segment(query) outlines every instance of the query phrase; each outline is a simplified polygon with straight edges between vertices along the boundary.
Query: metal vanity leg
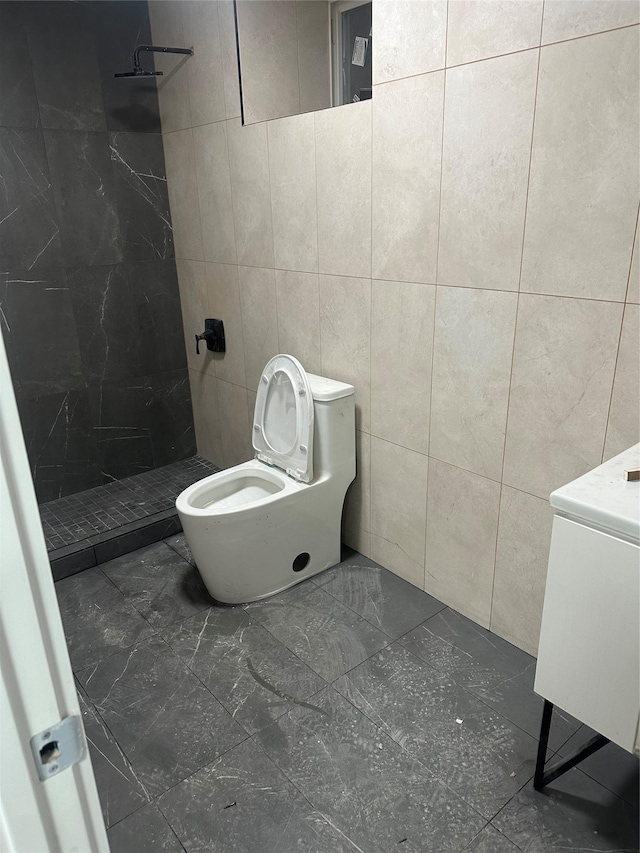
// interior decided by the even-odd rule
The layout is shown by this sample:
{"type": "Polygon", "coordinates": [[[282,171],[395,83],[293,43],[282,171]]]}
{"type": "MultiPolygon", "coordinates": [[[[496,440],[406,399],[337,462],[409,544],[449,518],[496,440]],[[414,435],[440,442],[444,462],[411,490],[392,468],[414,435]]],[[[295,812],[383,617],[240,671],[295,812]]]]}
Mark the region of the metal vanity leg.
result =
{"type": "Polygon", "coordinates": [[[566,758],[549,768],[545,774],[544,768],[554,704],[545,699],[543,711],[534,780],[534,790],[540,790],[592,754],[610,742],[608,738],[598,734],[589,740],[585,746],[575,751],[566,758]]]}

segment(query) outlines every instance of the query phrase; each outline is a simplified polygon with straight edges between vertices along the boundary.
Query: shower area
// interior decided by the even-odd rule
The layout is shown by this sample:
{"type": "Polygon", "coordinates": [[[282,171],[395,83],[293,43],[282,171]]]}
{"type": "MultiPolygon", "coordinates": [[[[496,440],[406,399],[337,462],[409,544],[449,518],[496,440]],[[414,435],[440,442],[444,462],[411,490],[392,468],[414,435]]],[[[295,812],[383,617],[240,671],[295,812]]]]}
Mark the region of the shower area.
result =
{"type": "MultiPolygon", "coordinates": [[[[67,2],[0,2],[0,59],[3,90],[0,100],[0,319],[51,563],[57,579],[179,531],[174,502],[181,489],[217,468],[195,455],[196,450],[164,162],[155,76],[117,80],[113,74],[131,69],[135,46],[151,42],[147,3],[134,0],[77,3],[67,2]]],[[[144,54],[144,67],[153,70],[153,54],[144,54]]]]}

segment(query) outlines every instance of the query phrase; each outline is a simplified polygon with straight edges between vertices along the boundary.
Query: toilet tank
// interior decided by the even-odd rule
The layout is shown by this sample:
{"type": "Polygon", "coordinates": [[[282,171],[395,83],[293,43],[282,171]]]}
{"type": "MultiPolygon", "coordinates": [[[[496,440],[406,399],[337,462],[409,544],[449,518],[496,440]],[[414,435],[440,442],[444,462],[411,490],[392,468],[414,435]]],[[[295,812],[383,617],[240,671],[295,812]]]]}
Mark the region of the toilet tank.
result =
{"type": "Polygon", "coordinates": [[[314,400],[314,479],[331,474],[338,477],[344,477],[347,484],[355,477],[356,470],[355,447],[355,414],[354,389],[351,385],[309,373],[307,374],[314,400]]]}

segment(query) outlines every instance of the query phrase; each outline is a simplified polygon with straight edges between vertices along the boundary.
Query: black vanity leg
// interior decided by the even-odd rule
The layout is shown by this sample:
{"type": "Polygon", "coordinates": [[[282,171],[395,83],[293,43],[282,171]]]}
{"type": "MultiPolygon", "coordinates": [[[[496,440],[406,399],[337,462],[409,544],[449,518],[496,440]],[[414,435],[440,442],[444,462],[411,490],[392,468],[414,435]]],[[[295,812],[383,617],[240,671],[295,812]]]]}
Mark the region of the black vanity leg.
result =
{"type": "Polygon", "coordinates": [[[553,704],[547,700],[544,700],[544,705],[540,733],[538,748],[536,765],[533,784],[535,790],[541,790],[545,783],[544,774],[544,769],[553,710],[553,704]]]}

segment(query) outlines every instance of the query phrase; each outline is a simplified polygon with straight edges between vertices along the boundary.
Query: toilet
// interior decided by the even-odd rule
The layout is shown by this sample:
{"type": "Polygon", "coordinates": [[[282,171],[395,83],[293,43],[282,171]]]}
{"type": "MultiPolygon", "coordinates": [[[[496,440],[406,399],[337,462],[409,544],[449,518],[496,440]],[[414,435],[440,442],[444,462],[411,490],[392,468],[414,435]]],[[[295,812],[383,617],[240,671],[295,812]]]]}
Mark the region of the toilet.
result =
{"type": "Polygon", "coordinates": [[[208,591],[218,602],[234,604],[258,600],[279,592],[340,562],[342,510],[347,489],[355,476],[355,417],[354,386],[305,372],[299,360],[283,353],[269,360],[259,382],[252,426],[252,442],[256,458],[198,481],[179,494],[176,504],[186,539],[208,591]]]}

